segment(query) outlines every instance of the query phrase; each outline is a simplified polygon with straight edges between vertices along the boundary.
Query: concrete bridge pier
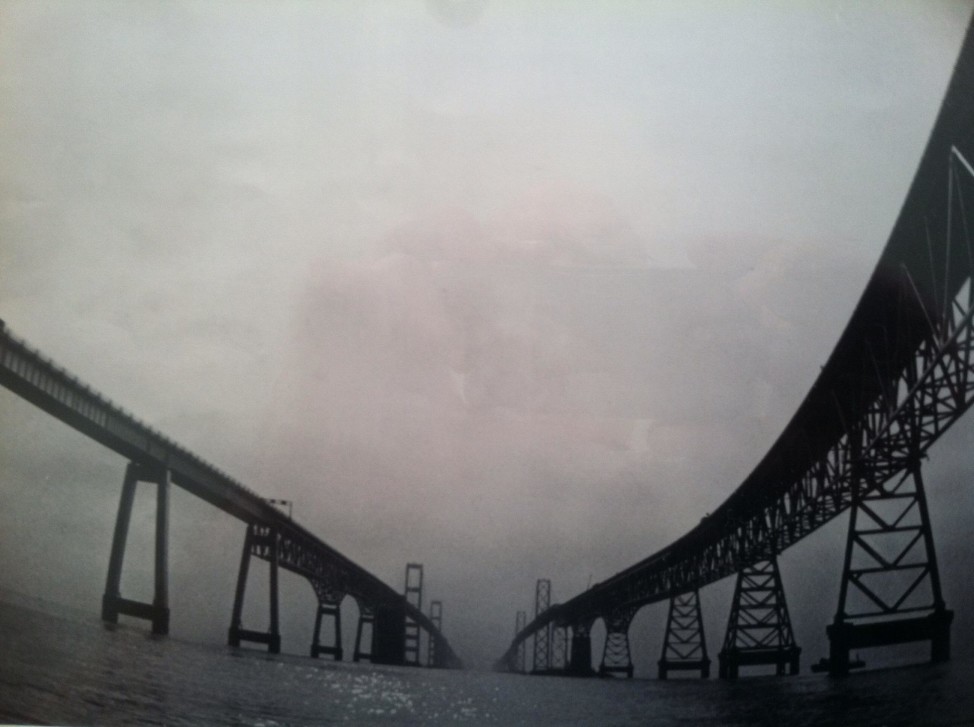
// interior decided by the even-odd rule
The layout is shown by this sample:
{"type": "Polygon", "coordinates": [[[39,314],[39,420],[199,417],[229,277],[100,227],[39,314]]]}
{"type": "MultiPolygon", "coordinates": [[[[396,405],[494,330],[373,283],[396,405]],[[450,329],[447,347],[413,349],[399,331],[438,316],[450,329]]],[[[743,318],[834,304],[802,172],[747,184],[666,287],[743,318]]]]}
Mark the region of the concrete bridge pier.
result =
{"type": "Polygon", "coordinates": [[[279,626],[278,574],[279,552],[277,531],[269,526],[251,524],[248,525],[241,557],[230,628],[228,634],[228,644],[233,647],[239,647],[243,641],[266,644],[270,653],[280,653],[281,641],[279,626]],[[250,630],[242,628],[242,613],[250,560],[252,554],[268,559],[270,566],[270,583],[269,594],[270,618],[269,631],[263,632],[250,630]]]}
{"type": "Polygon", "coordinates": [[[168,635],[170,614],[168,602],[168,534],[170,473],[167,468],[131,461],[126,469],[113,538],[105,590],[102,602],[102,619],[107,623],[116,624],[120,614],[151,621],[153,634],[168,635]],[[120,593],[120,584],[126,543],[137,482],[148,482],[157,484],[155,547],[154,597],[152,604],[148,604],[123,598],[120,593]]]}

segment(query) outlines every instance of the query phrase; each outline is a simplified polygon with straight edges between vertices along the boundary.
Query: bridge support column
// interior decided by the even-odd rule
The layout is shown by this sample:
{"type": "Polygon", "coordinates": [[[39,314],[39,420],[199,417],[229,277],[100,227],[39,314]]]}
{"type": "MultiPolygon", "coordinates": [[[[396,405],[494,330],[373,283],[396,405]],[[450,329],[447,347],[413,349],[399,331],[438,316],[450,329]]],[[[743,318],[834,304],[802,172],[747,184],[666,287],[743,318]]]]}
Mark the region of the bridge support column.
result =
{"type": "MultiPolygon", "coordinates": [[[[549,624],[534,632],[534,648],[532,673],[540,674],[547,673],[550,668],[551,660],[551,625],[549,624]]],[[[551,579],[537,579],[536,586],[535,618],[549,609],[551,594],[551,579]]]]}
{"type": "Polygon", "coordinates": [[[320,654],[332,655],[335,661],[341,661],[343,656],[341,629],[341,614],[340,603],[319,603],[317,610],[313,638],[310,652],[311,658],[317,658],[320,654]],[[333,645],[329,646],[321,645],[320,640],[322,622],[325,617],[331,618],[333,625],[333,645]]]}
{"type": "MultiPolygon", "coordinates": [[[[511,670],[521,673],[526,673],[526,644],[524,640],[518,643],[514,658],[515,662],[511,670]]],[[[520,610],[516,612],[515,632],[515,637],[519,634],[526,628],[527,620],[525,611],[520,610]]]]}
{"type": "Polygon", "coordinates": [[[359,618],[356,633],[355,643],[353,655],[353,661],[357,662],[363,659],[371,660],[372,656],[372,650],[371,646],[374,636],[374,612],[371,606],[365,604],[359,601],[359,618]],[[370,646],[368,652],[362,648],[366,627],[368,627],[368,638],[370,646]]]}
{"type": "MultiPolygon", "coordinates": [[[[407,563],[405,572],[404,587],[404,597],[406,602],[414,606],[417,610],[422,611],[423,591],[423,565],[416,563],[407,563]]],[[[421,632],[420,625],[411,618],[405,616],[404,633],[404,663],[418,666],[420,662],[421,642],[421,632]]]]}
{"type": "Polygon", "coordinates": [[[549,669],[552,672],[567,672],[569,667],[570,649],[568,630],[567,626],[558,624],[553,624],[550,631],[551,645],[551,658],[549,669]]]}
{"type": "Polygon", "coordinates": [[[371,663],[376,664],[404,665],[406,654],[406,620],[405,603],[401,602],[384,605],[377,607],[374,612],[371,663]]]}
{"type": "Polygon", "coordinates": [[[280,653],[281,639],[279,628],[278,589],[278,564],[279,560],[278,543],[278,533],[272,527],[256,524],[248,525],[242,552],[231,622],[228,634],[228,644],[233,647],[239,647],[243,641],[266,644],[270,653],[280,653]],[[242,628],[242,611],[251,554],[268,560],[270,568],[269,585],[270,626],[268,632],[253,631],[242,628]]]}
{"type": "Polygon", "coordinates": [[[700,671],[700,677],[706,679],[710,674],[710,661],[707,650],[699,598],[699,590],[695,590],[671,598],[661,657],[658,663],[658,671],[659,679],[666,680],[672,671],[700,671]]]}
{"type": "Polygon", "coordinates": [[[592,655],[590,631],[593,621],[589,620],[576,623],[572,625],[571,653],[567,671],[571,676],[594,676],[595,672],[592,668],[592,655]]]}
{"type": "Polygon", "coordinates": [[[607,632],[602,661],[599,668],[599,676],[611,676],[617,674],[623,674],[627,678],[632,678],[633,672],[628,636],[628,630],[632,620],[638,608],[630,606],[611,610],[604,618],[607,632]]]}
{"type": "Polygon", "coordinates": [[[719,676],[723,679],[737,679],[740,666],[763,665],[774,665],[779,676],[786,673],[797,674],[799,670],[800,649],[795,642],[776,556],[749,566],[739,572],[727,627],[724,645],[719,655],[719,676]]]}
{"type": "Polygon", "coordinates": [[[343,656],[341,622],[341,603],[346,595],[340,583],[335,583],[309,578],[318,600],[313,637],[310,650],[311,657],[316,658],[321,654],[332,655],[335,661],[341,661],[343,656]],[[333,639],[332,646],[321,645],[320,640],[323,621],[326,617],[332,619],[333,629],[333,639]]]}
{"type": "MultiPolygon", "coordinates": [[[[428,645],[427,658],[427,666],[431,668],[442,668],[442,659],[437,658],[439,637],[434,634],[430,634],[428,645]]],[[[437,634],[442,633],[442,602],[438,600],[433,600],[430,604],[430,620],[435,628],[437,634]]],[[[442,653],[442,648],[438,651],[442,653]]]]}
{"type": "Polygon", "coordinates": [[[918,457],[900,477],[877,486],[864,482],[865,463],[854,471],[854,488],[838,610],[834,622],[827,630],[830,643],[830,654],[827,665],[830,674],[841,677],[862,664],[850,662],[850,652],[857,649],[920,641],[931,641],[931,662],[947,661],[950,657],[950,629],[954,613],[946,608],[942,595],[931,524],[927,507],[920,463],[918,457]]]}
{"type": "Polygon", "coordinates": [[[168,529],[170,473],[166,468],[142,464],[132,461],[127,466],[120,499],[113,539],[105,590],[102,601],[102,619],[107,623],[116,624],[120,614],[152,621],[152,634],[168,635],[170,613],[168,603],[168,529]],[[151,605],[122,598],[120,592],[120,584],[126,543],[136,487],[139,481],[157,484],[155,547],[154,599],[151,605]]]}

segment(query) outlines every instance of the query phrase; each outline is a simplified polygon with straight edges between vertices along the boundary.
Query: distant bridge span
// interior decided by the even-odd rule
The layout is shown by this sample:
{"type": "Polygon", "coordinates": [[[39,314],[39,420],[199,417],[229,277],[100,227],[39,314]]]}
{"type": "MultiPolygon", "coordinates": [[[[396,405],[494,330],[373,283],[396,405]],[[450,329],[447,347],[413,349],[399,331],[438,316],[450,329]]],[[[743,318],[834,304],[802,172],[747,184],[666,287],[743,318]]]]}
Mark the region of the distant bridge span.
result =
{"type": "MultiPolygon", "coordinates": [[[[168,632],[167,534],[168,528],[168,487],[169,481],[247,524],[229,639],[233,646],[247,640],[266,644],[273,653],[280,649],[277,596],[277,567],[305,577],[314,589],[320,603],[311,655],[327,652],[341,659],[340,622],[336,609],[346,594],[355,598],[362,612],[355,652],[356,660],[363,655],[378,663],[406,663],[406,627],[427,632],[437,667],[459,668],[461,663],[433,621],[416,606],[379,579],[318,538],[254,492],[126,412],[27,345],[0,323],[0,385],[131,461],[124,482],[103,607],[103,618],[116,622],[119,613],[149,619],[156,633],[168,632]],[[122,598],[118,591],[132,499],[137,481],[149,481],[158,485],[155,596],[153,604],[142,604],[122,598]],[[250,556],[266,560],[271,564],[270,629],[266,633],[243,629],[240,622],[250,556]],[[335,644],[324,647],[318,644],[322,615],[335,617],[335,644]],[[363,624],[371,627],[371,649],[362,649],[363,624]]],[[[414,650],[418,658],[418,635],[414,650]]]]}
{"type": "MultiPolygon", "coordinates": [[[[572,656],[561,667],[582,675],[590,669],[588,630],[596,619],[604,618],[609,636],[602,671],[632,671],[626,640],[622,665],[606,664],[612,636],[624,635],[635,612],[644,605],[672,599],[666,640],[689,648],[661,656],[660,676],[675,668],[710,670],[695,593],[700,588],[737,572],[740,578],[734,608],[747,609],[754,593],[772,601],[772,590],[783,598],[775,556],[853,506],[838,617],[829,632],[833,651],[827,666],[834,674],[848,671],[848,649],[930,638],[935,661],[948,656],[950,613],[943,604],[919,465],[929,448],[974,403],[974,23],[968,29],[945,99],[910,189],[882,256],[847,326],[815,383],[779,438],[746,479],[716,511],[674,543],[565,602],[542,611],[518,633],[497,668],[523,670],[523,649],[528,638],[547,645],[552,629],[573,630],[572,656]],[[854,555],[883,556],[868,538],[896,532],[915,549],[926,548],[927,557],[880,557],[874,568],[856,567],[854,555]],[[905,596],[888,601],[867,581],[872,577],[906,570],[905,596]],[[899,497],[916,522],[910,527],[895,518],[865,527],[872,514],[899,497]],[[872,603],[874,611],[851,612],[847,600],[855,591],[872,603]],[[917,604],[915,594],[922,585],[932,594],[929,601],[917,604]],[[763,576],[750,570],[770,563],[763,576]],[[677,598],[690,597],[682,610],[677,598]]],[[[722,655],[723,676],[736,676],[736,663],[778,663],[780,673],[786,649],[797,671],[797,646],[773,636],[743,648],[728,636],[722,655]]],[[[769,600],[761,617],[790,636],[790,622],[768,613],[769,600]]],[[[535,671],[551,671],[550,656],[535,652],[535,671]]],[[[757,630],[759,625],[733,623],[735,628],[757,630]]]]}

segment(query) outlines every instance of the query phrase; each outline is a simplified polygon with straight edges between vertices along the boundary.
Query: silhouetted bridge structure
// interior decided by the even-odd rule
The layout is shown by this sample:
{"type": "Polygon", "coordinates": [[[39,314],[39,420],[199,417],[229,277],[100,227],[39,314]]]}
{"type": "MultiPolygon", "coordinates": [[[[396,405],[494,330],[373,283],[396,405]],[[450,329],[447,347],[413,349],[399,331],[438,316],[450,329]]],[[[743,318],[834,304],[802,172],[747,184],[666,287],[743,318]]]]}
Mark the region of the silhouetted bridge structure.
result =
{"type": "Polygon", "coordinates": [[[347,595],[355,598],[360,613],[353,659],[370,659],[373,663],[418,665],[421,661],[420,632],[426,632],[428,666],[457,669],[462,665],[441,632],[442,603],[433,600],[430,617],[422,612],[422,565],[407,564],[405,594],[400,594],[304,528],[260,496],[115,405],[21,341],[0,322],[0,384],[65,423],[129,460],[124,478],[102,605],[102,619],[114,623],[123,615],[149,620],[156,635],[169,633],[168,580],[168,521],[170,484],[180,487],[247,524],[228,637],[229,645],[238,646],[244,641],[265,644],[272,653],[280,652],[278,573],[280,567],[307,579],[319,600],[310,656],[326,654],[342,659],[340,604],[347,595]],[[157,485],[155,544],[154,602],[142,603],[121,597],[120,585],[126,540],[136,487],[140,481],[157,485]],[[241,621],[250,560],[253,556],[269,563],[269,628],[265,631],[245,629],[241,621]],[[320,643],[323,619],[330,618],[335,631],[329,646],[320,643]]]}
{"type": "Polygon", "coordinates": [[[538,581],[533,621],[518,611],[514,639],[497,668],[528,672],[526,648],[533,636],[533,673],[591,674],[591,628],[598,618],[605,623],[606,639],[599,673],[633,675],[627,629],[642,606],[669,599],[670,605],[659,668],[660,679],[677,670],[709,676],[710,664],[700,611],[699,589],[732,574],[738,576],[720,659],[720,676],[734,679],[743,665],[775,665],[778,674],[798,671],[800,648],[795,644],[776,556],[846,510],[851,510],[838,608],[829,632],[830,656],[817,666],[839,676],[859,664],[850,663],[850,650],[928,640],[933,662],[949,659],[952,613],[944,604],[920,465],[932,444],[970,407],[974,396],[974,24],[968,31],[939,116],[889,241],[846,328],[812,388],[777,441],[735,492],[712,514],[674,543],[560,605],[549,605],[550,581],[538,581]]]}

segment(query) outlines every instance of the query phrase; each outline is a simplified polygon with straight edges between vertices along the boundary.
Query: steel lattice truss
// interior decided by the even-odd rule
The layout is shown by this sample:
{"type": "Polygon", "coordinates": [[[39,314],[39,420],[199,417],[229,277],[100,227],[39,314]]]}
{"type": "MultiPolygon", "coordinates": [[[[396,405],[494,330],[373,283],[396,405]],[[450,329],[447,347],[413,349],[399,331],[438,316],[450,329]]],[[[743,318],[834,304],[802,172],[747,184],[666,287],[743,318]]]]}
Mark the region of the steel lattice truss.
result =
{"type": "Polygon", "coordinates": [[[703,627],[698,591],[694,590],[671,598],[661,657],[661,661],[669,664],[698,663],[709,661],[703,627]]]}
{"type": "Polygon", "coordinates": [[[739,573],[723,648],[725,652],[740,650],[777,650],[793,648],[795,644],[792,628],[776,559],[771,559],[750,565],[739,573]]]}
{"type": "MultiPolygon", "coordinates": [[[[549,669],[551,659],[550,639],[551,629],[549,623],[544,628],[539,630],[535,633],[533,662],[533,670],[537,672],[543,672],[549,669]]],[[[549,579],[539,579],[536,583],[535,612],[536,618],[547,612],[550,606],[551,583],[549,579]]]]}
{"type": "MultiPolygon", "coordinates": [[[[675,543],[538,617],[517,636],[511,647],[548,623],[567,623],[602,617],[614,608],[646,605],[702,587],[780,553],[849,508],[855,490],[864,495],[915,466],[935,441],[970,407],[974,396],[974,199],[974,26],[970,27],[935,127],[891,237],[848,325],[820,375],[786,429],[742,485],[716,511],[675,543]]],[[[510,663],[510,648],[500,664],[510,663]]]]}

